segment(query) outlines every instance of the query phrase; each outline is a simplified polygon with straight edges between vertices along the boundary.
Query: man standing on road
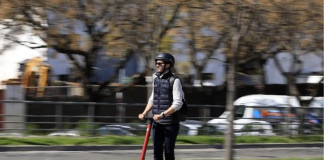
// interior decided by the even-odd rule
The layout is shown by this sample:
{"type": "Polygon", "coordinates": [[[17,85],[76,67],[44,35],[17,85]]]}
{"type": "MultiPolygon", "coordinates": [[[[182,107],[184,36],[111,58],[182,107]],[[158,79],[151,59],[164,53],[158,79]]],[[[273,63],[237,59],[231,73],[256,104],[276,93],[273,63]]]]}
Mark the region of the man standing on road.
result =
{"type": "Polygon", "coordinates": [[[174,57],[168,53],[159,53],[155,59],[155,62],[157,70],[156,76],[154,79],[152,93],[150,97],[147,105],[143,113],[139,114],[139,119],[144,120],[144,117],[148,112],[152,110],[153,116],[153,123],[152,134],[154,153],[154,160],[163,160],[163,149],[164,151],[164,155],[166,160],[174,160],[175,156],[174,151],[176,139],[179,131],[180,125],[179,109],[182,107],[183,103],[182,98],[183,100],[184,95],[181,82],[177,77],[174,81],[174,84],[172,85],[169,80],[173,75],[171,68],[174,67],[175,61],[174,57]]]}

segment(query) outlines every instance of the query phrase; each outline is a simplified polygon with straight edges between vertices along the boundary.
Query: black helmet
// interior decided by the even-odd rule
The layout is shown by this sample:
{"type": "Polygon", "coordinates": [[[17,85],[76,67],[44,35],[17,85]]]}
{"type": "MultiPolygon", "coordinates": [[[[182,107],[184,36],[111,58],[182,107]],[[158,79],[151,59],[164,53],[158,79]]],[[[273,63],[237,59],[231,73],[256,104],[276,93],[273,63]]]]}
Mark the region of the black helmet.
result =
{"type": "Polygon", "coordinates": [[[165,63],[169,63],[171,67],[174,67],[175,61],[175,59],[171,54],[167,53],[159,53],[155,59],[155,61],[159,60],[163,60],[165,63]]]}

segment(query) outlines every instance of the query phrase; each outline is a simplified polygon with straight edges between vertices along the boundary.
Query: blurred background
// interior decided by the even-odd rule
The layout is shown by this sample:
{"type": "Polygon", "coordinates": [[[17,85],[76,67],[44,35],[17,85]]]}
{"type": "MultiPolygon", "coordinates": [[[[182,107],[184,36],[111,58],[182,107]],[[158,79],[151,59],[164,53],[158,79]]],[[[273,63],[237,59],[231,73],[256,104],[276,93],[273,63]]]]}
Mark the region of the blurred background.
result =
{"type": "Polygon", "coordinates": [[[180,135],[224,135],[229,122],[228,117],[230,112],[234,113],[234,136],[250,135],[262,136],[303,135],[307,134],[323,135],[323,1],[317,0],[302,1],[298,0],[204,0],[197,1],[189,0],[92,0],[44,0],[40,1],[0,0],[0,7],[0,127],[2,135],[83,136],[92,136],[115,135],[131,136],[144,135],[146,128],[145,122],[139,121],[137,117],[143,110],[151,93],[153,76],[155,71],[154,59],[158,52],[170,52],[176,59],[174,73],[181,77],[185,94],[189,109],[187,121],[181,123],[180,135]]]}

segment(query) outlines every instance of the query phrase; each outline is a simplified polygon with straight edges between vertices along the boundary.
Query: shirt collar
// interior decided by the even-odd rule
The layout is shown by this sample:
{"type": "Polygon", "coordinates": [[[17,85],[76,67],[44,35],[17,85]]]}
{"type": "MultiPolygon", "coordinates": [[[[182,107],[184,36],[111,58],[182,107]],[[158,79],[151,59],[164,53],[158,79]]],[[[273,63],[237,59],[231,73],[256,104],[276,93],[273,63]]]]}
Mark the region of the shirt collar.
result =
{"type": "Polygon", "coordinates": [[[170,71],[168,70],[166,70],[166,71],[160,74],[161,73],[156,73],[157,77],[158,75],[160,79],[161,78],[170,71]]]}

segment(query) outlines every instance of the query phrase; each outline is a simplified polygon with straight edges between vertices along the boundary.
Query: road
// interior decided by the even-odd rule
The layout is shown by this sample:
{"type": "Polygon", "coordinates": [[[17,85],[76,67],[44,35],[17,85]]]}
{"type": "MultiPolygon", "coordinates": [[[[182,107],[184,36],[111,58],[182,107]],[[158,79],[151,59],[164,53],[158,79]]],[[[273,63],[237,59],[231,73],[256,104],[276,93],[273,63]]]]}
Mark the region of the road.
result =
{"type": "MultiPolygon", "coordinates": [[[[45,152],[4,152],[0,153],[0,159],[3,160],[138,160],[140,156],[140,150],[132,150],[128,151],[94,151],[72,152],[47,151],[45,152]]],[[[284,148],[280,149],[237,149],[235,157],[238,159],[263,159],[286,158],[294,157],[303,158],[316,158],[323,157],[323,148],[284,148]]],[[[215,159],[223,159],[224,150],[214,149],[204,149],[200,150],[176,150],[176,160],[192,160],[215,159]]],[[[147,160],[152,160],[152,151],[148,149],[147,154],[147,160]]]]}

